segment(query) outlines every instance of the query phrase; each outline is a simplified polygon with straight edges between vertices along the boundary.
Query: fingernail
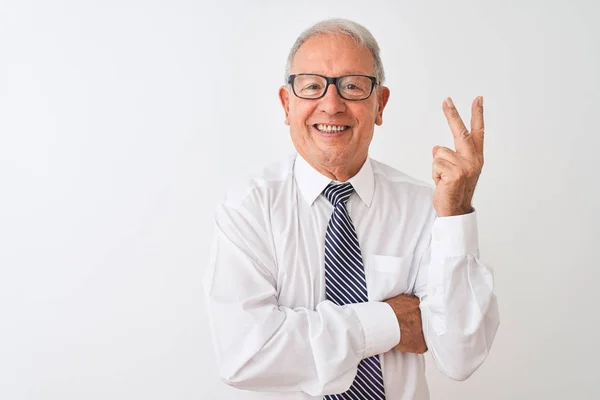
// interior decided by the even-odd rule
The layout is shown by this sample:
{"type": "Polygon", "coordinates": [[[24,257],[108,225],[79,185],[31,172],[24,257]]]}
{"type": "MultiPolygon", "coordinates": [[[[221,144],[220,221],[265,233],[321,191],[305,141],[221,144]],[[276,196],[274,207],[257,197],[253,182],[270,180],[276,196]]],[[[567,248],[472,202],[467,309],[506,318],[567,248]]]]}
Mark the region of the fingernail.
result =
{"type": "Polygon", "coordinates": [[[446,105],[449,107],[454,108],[454,105],[452,100],[449,96],[446,100],[446,105]]]}
{"type": "Polygon", "coordinates": [[[483,104],[483,96],[480,96],[479,100],[479,104],[482,108],[483,104]]]}

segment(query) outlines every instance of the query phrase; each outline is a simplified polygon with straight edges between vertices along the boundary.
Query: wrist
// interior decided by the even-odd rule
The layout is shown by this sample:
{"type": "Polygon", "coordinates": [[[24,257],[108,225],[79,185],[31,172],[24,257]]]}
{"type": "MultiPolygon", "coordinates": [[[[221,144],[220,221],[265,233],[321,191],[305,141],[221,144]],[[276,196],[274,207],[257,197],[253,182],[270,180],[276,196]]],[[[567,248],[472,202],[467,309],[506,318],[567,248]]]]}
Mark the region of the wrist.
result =
{"type": "Polygon", "coordinates": [[[468,205],[462,206],[460,207],[447,210],[441,210],[438,214],[439,217],[446,217],[464,215],[472,213],[474,209],[470,204],[468,205]]]}

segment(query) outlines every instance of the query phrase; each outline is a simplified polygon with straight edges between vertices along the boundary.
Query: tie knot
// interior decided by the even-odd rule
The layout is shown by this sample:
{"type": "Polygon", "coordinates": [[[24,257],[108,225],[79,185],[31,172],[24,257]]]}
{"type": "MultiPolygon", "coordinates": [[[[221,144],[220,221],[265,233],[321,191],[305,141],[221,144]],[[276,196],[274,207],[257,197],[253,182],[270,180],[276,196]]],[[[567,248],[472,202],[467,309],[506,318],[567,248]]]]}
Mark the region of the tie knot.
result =
{"type": "Polygon", "coordinates": [[[336,207],[339,203],[346,203],[353,191],[354,190],[351,183],[347,182],[348,183],[337,184],[331,183],[324,189],[323,193],[326,198],[336,207]]]}

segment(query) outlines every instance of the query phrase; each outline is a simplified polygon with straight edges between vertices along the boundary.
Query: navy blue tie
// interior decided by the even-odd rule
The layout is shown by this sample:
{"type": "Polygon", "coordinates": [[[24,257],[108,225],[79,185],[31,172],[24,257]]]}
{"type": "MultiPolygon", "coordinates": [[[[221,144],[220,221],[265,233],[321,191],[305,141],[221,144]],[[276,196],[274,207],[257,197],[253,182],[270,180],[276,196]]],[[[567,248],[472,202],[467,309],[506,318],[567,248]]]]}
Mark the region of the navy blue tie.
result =
{"type": "MultiPolygon", "coordinates": [[[[336,184],[330,183],[323,192],[324,196],[331,202],[334,208],[326,233],[325,250],[325,287],[326,299],[338,305],[367,302],[368,298],[363,262],[356,232],[354,226],[346,208],[346,204],[353,191],[351,183],[336,184]]],[[[359,364],[357,374],[350,388],[344,393],[333,395],[326,395],[323,399],[353,399],[384,400],[385,396],[382,372],[379,357],[376,355],[362,360],[359,364]]]]}

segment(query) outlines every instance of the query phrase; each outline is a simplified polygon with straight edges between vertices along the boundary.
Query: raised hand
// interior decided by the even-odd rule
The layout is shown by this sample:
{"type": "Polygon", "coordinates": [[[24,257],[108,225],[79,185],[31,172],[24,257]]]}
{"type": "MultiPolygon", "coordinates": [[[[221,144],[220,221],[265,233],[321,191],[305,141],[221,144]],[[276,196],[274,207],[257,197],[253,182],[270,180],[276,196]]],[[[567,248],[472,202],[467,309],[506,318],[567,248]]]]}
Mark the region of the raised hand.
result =
{"type": "Polygon", "coordinates": [[[484,133],[483,106],[483,97],[478,97],[473,100],[470,132],[465,126],[450,97],[445,100],[442,107],[454,137],[455,151],[447,147],[435,146],[432,151],[433,157],[432,176],[436,185],[433,201],[433,205],[437,212],[438,216],[450,216],[466,214],[472,211],[471,201],[484,163],[483,151],[484,133]]]}

